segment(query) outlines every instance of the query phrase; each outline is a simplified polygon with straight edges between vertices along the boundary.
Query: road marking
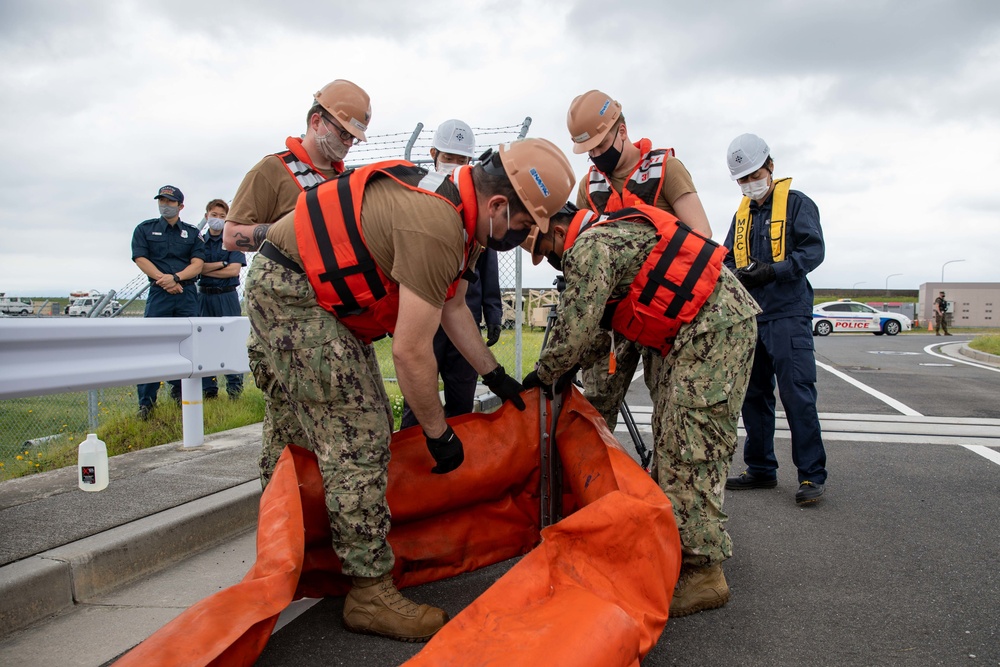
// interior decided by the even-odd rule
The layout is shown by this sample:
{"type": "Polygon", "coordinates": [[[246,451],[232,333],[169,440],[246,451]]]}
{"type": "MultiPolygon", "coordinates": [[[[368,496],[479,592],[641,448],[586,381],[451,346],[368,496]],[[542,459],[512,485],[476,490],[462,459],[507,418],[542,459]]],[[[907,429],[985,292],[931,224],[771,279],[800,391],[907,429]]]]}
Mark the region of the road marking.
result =
{"type": "Polygon", "coordinates": [[[924,416],[918,412],[887,395],[874,389],[844,373],[824,363],[817,361],[816,365],[820,367],[878,399],[905,415],[914,416],[924,416]]]}
{"type": "Polygon", "coordinates": [[[976,445],[964,445],[964,447],[975,453],[980,455],[997,464],[1000,465],[1000,452],[997,451],[984,446],[976,445]]]}
{"type": "Polygon", "coordinates": [[[951,362],[956,362],[991,371],[1000,373],[1000,368],[982,364],[951,356],[934,350],[933,348],[957,343],[948,342],[950,343],[936,343],[928,345],[924,348],[924,352],[930,355],[945,359],[951,362]]]}
{"type": "Polygon", "coordinates": [[[322,598],[301,598],[301,599],[291,602],[280,614],[272,633],[273,635],[307,611],[322,600],[322,598]]]}

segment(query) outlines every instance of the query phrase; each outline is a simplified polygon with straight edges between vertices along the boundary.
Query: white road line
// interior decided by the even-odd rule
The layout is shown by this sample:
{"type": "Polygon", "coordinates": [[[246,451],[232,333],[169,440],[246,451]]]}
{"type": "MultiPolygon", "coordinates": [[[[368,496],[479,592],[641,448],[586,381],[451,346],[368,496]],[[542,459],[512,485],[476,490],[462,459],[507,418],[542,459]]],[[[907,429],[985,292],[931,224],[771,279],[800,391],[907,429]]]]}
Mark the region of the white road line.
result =
{"type": "Polygon", "coordinates": [[[939,347],[948,344],[955,344],[950,342],[948,343],[936,343],[928,345],[924,348],[924,352],[932,356],[946,359],[951,362],[960,363],[995,372],[1000,372],[1000,368],[974,362],[937,352],[932,348],[939,347]]]}
{"type": "Polygon", "coordinates": [[[1000,452],[981,445],[963,445],[964,447],[973,452],[980,455],[993,462],[1000,465],[1000,452]]]}
{"type": "Polygon", "coordinates": [[[280,613],[279,618],[272,632],[272,635],[276,633],[318,603],[322,601],[322,598],[302,598],[291,603],[280,613]]]}
{"type": "Polygon", "coordinates": [[[916,411],[897,400],[872,388],[844,373],[824,363],[817,361],[816,365],[820,367],[878,399],[905,415],[914,416],[924,416],[916,411]]]}

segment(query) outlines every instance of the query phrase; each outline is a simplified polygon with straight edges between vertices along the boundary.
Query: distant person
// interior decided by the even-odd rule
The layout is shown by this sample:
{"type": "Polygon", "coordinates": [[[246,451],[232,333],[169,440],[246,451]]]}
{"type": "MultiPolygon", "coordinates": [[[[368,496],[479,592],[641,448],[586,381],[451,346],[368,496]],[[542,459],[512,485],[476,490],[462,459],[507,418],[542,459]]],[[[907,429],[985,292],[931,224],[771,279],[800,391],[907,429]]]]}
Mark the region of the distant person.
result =
{"type": "Polygon", "coordinates": [[[791,178],[773,179],[773,163],[768,145],[754,134],[744,134],[731,141],[727,156],[731,178],[739,184],[744,196],[732,222],[724,244],[731,251],[725,262],[764,311],[757,316],[758,332],[753,366],[742,412],[746,436],[744,443],[745,472],[726,480],[727,490],[775,488],[778,464],[774,452],[775,411],[775,378],[791,434],[792,458],[798,470],[799,487],[794,500],[799,504],[815,503],[823,495],[827,476],[826,457],[816,406],[816,369],[812,330],[813,290],[806,276],[824,260],[825,248],[818,209],[812,200],[799,191],[790,190],[791,178]]]}
{"type": "MultiPolygon", "coordinates": [[[[213,199],[206,207],[206,226],[202,233],[202,238],[205,243],[205,260],[199,281],[199,316],[204,317],[241,316],[241,309],[237,291],[242,267],[247,264],[244,252],[223,249],[222,236],[229,207],[223,199],[213,199]]],[[[243,373],[226,374],[226,391],[230,400],[239,399],[243,389],[243,373]]],[[[214,399],[218,397],[219,388],[216,376],[202,377],[202,389],[205,399],[214,399]]]]}
{"type": "MultiPolygon", "coordinates": [[[[135,229],[132,240],[132,258],[142,272],[148,276],[150,283],[144,314],[146,318],[167,317],[198,317],[198,298],[195,282],[201,271],[205,256],[205,245],[199,237],[197,228],[180,220],[180,212],[184,207],[184,194],[174,186],[164,185],[154,198],[158,203],[160,217],[143,221],[135,229]]],[[[160,382],[137,384],[140,419],[147,420],[156,402],[160,382]]],[[[180,379],[171,381],[171,398],[181,405],[180,379]]]]}
{"type": "MultiPolygon", "coordinates": [[[[444,406],[446,418],[471,413],[474,408],[478,374],[447,336],[442,328],[438,328],[433,343],[437,365],[444,389],[444,406]]],[[[498,272],[498,258],[496,250],[485,248],[476,264],[474,272],[469,277],[465,300],[477,325],[481,326],[485,316],[487,332],[487,346],[491,347],[499,340],[502,329],[502,304],[498,272]]],[[[475,155],[475,136],[470,126],[459,119],[444,121],[435,131],[430,152],[436,172],[451,174],[457,166],[467,165],[475,155]]],[[[417,418],[404,400],[401,429],[417,425],[417,418]]]]}
{"type": "Polygon", "coordinates": [[[938,298],[934,302],[934,318],[935,334],[940,337],[942,328],[944,331],[944,335],[948,336],[953,335],[948,331],[947,320],[948,301],[945,298],[945,292],[941,291],[938,298]]]}

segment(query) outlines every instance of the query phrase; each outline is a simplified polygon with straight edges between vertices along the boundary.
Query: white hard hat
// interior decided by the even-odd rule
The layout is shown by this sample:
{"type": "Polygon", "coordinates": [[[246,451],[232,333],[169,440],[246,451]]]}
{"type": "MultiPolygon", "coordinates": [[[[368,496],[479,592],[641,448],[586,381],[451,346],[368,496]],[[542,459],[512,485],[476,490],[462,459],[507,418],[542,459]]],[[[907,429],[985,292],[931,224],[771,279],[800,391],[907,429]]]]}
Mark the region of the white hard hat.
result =
{"type": "Polygon", "coordinates": [[[737,180],[759,169],[766,161],[770,153],[769,147],[764,140],[753,134],[747,133],[739,136],[732,141],[728,149],[727,160],[732,180],[737,180]]]}
{"type": "Polygon", "coordinates": [[[451,119],[442,123],[435,131],[432,142],[432,148],[445,153],[459,155],[471,158],[475,158],[475,136],[470,126],[461,120],[451,119]]]}

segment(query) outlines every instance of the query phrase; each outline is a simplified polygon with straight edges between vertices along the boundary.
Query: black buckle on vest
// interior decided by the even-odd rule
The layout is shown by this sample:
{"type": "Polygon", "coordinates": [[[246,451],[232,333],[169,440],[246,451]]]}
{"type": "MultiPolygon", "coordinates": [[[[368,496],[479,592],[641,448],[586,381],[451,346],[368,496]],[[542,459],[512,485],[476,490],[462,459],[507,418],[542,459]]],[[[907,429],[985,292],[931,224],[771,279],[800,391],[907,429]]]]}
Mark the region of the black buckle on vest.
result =
{"type": "Polygon", "coordinates": [[[643,305],[650,304],[658,288],[662,287],[675,293],[663,315],[669,318],[677,318],[685,303],[692,300],[694,296],[693,289],[704,270],[707,266],[717,244],[707,239],[699,250],[690,270],[679,285],[666,278],[667,271],[671,263],[676,259],[685,240],[694,230],[678,220],[678,231],[672,237],[656,265],[648,274],[648,280],[638,300],[643,305]]]}

